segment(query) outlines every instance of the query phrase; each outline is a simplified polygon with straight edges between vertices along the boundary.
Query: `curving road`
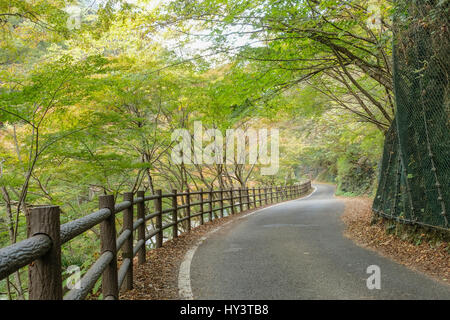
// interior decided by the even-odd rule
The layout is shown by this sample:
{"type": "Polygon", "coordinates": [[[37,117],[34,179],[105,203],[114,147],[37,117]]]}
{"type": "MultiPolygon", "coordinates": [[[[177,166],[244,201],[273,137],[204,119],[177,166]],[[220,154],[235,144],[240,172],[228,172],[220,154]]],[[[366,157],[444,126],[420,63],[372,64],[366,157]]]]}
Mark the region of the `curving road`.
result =
{"type": "Polygon", "coordinates": [[[231,299],[235,300],[268,299],[450,299],[450,286],[442,284],[379,255],[372,251],[359,247],[342,235],[343,225],[339,217],[343,211],[344,204],[333,197],[334,186],[318,184],[317,189],[311,196],[305,199],[294,200],[261,210],[237,222],[223,228],[206,239],[197,249],[191,263],[190,274],[192,291],[195,299],[231,299]],[[381,289],[368,290],[366,280],[370,275],[365,272],[370,265],[378,265],[381,271],[381,289]]]}

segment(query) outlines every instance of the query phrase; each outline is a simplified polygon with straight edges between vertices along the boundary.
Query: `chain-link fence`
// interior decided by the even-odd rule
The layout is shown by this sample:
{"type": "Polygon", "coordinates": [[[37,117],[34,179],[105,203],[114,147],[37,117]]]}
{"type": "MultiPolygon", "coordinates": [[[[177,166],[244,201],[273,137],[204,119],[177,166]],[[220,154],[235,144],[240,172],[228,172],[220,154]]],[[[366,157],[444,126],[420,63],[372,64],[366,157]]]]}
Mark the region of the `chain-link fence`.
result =
{"type": "Polygon", "coordinates": [[[375,213],[405,222],[431,226],[449,230],[450,210],[450,129],[449,73],[450,67],[449,1],[435,0],[397,0],[394,21],[394,82],[396,105],[396,118],[386,136],[384,151],[377,194],[373,206],[375,213]]]}

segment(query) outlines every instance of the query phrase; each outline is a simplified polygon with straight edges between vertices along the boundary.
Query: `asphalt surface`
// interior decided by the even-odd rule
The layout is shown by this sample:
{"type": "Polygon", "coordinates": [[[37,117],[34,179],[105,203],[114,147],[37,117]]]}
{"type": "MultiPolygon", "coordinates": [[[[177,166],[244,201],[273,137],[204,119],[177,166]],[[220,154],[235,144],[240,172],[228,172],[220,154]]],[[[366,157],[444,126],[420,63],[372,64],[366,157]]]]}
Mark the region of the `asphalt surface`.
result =
{"type": "Polygon", "coordinates": [[[318,189],[309,198],[290,201],[265,209],[229,225],[212,235],[199,246],[193,258],[190,271],[192,291],[195,299],[232,299],[236,300],[269,299],[450,299],[450,286],[443,284],[381,256],[375,252],[359,247],[342,235],[344,226],[340,219],[344,207],[343,203],[333,197],[334,186],[318,184],[314,186],[318,189]],[[381,289],[368,289],[366,283],[368,277],[367,268],[371,265],[380,266],[381,276],[381,289]]]}

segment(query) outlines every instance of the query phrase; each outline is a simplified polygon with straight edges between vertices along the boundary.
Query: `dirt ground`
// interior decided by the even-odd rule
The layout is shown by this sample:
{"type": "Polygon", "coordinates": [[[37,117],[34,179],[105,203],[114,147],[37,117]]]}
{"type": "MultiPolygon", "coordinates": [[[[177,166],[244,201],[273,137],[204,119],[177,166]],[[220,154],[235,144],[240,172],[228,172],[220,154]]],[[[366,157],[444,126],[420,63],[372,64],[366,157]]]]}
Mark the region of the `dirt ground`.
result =
{"type": "Polygon", "coordinates": [[[372,199],[365,197],[337,197],[345,202],[345,211],[342,217],[347,227],[344,235],[353,240],[359,245],[374,250],[380,254],[389,258],[412,269],[422,272],[440,281],[450,284],[450,243],[443,240],[427,239],[426,233],[421,233],[412,235],[412,231],[409,232],[404,230],[399,234],[390,234],[386,228],[393,223],[380,219],[371,225],[372,215],[371,207],[372,203],[372,199]]]}
{"type": "Polygon", "coordinates": [[[146,264],[138,266],[136,258],[134,262],[134,289],[120,294],[120,299],[133,300],[169,300],[178,299],[178,275],[179,267],[187,251],[203,236],[218,226],[237,219],[243,215],[267,206],[263,206],[256,209],[248,210],[238,213],[234,215],[211,221],[192,229],[190,233],[183,233],[177,238],[164,242],[163,247],[147,251],[146,264]]]}
{"type": "MultiPolygon", "coordinates": [[[[425,240],[413,243],[398,236],[386,233],[386,224],[380,221],[371,225],[372,216],[371,209],[372,199],[364,197],[337,197],[345,202],[345,211],[342,218],[346,225],[345,236],[352,239],[359,245],[376,251],[380,254],[408,267],[424,273],[438,280],[450,284],[450,244],[444,241],[433,243],[425,240]]],[[[137,300],[164,300],[178,299],[178,271],[185,254],[201,237],[220,225],[255,210],[247,211],[220,219],[213,220],[193,229],[190,233],[183,233],[178,238],[164,242],[163,247],[147,251],[147,262],[143,265],[139,266],[135,260],[134,265],[134,289],[121,294],[120,299],[137,300]]]]}

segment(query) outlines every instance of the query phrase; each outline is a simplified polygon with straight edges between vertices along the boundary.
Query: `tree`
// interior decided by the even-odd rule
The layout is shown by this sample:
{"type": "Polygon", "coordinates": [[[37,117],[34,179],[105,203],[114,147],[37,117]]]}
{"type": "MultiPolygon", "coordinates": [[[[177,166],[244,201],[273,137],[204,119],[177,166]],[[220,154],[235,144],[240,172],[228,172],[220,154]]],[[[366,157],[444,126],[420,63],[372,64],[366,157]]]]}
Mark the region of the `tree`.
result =
{"type": "Polygon", "coordinates": [[[256,71],[255,78],[263,88],[261,97],[268,97],[307,82],[328,97],[336,105],[344,106],[347,110],[356,114],[385,132],[393,118],[392,91],[392,81],[390,51],[391,26],[387,17],[390,11],[390,2],[380,2],[378,6],[379,12],[375,13],[369,11],[364,1],[278,1],[274,2],[258,1],[229,1],[225,3],[210,0],[204,1],[171,3],[166,12],[167,24],[185,34],[195,37],[195,28],[212,30],[209,37],[213,44],[212,48],[217,53],[225,52],[242,63],[252,63],[256,71]],[[374,21],[377,30],[368,25],[368,21],[374,21]],[[233,45],[245,41],[245,45],[240,46],[233,45]]]}

